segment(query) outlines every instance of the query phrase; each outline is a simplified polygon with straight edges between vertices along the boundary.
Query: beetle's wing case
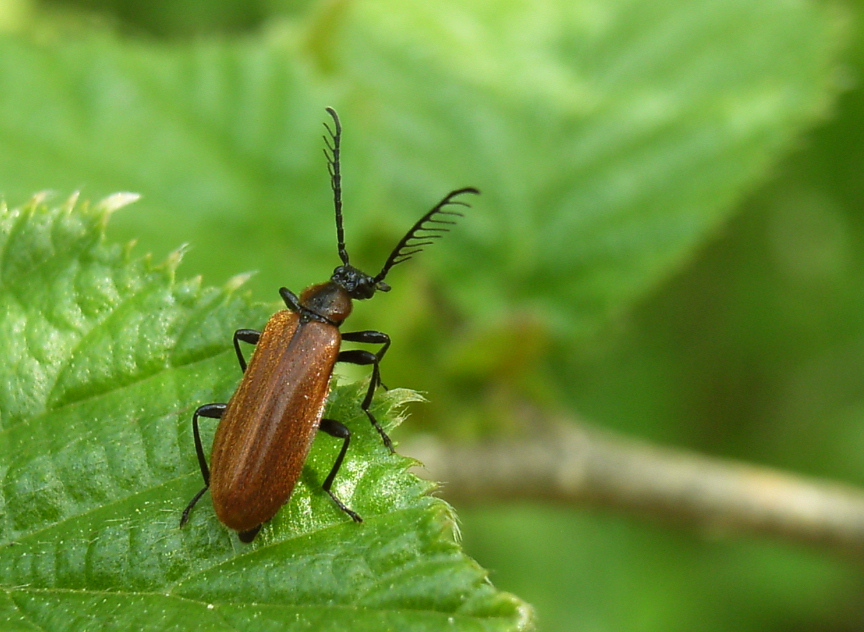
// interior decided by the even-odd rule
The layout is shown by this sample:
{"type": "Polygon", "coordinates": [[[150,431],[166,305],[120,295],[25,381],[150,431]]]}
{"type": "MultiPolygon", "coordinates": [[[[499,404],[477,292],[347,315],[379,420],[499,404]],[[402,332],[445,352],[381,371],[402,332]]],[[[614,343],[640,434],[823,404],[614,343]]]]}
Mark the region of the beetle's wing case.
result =
{"type": "Polygon", "coordinates": [[[283,310],[273,315],[264,329],[238,389],[229,402],[218,427],[213,443],[210,488],[216,514],[224,524],[240,532],[253,529],[273,517],[289,497],[302,469],[321,419],[341,341],[339,331],[335,326],[317,321],[302,323],[295,312],[283,310]]]}

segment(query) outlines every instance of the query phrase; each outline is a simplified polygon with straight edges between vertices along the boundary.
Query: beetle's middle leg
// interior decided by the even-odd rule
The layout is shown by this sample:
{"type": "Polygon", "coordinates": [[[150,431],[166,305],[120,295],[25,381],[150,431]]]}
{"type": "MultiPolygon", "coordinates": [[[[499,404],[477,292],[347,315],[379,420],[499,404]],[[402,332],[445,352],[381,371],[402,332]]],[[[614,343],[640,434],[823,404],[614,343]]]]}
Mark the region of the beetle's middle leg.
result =
{"type": "Polygon", "coordinates": [[[239,344],[240,341],[246,342],[253,345],[257,344],[261,336],[261,332],[253,329],[237,329],[233,336],[233,343],[241,369],[244,373],[247,367],[247,363],[241,351],[239,344]]]}
{"type": "Polygon", "coordinates": [[[361,404],[361,408],[381,437],[385,445],[392,453],[396,453],[389,437],[371,412],[370,408],[375,390],[379,385],[385,388],[380,377],[380,362],[390,345],[391,341],[389,336],[383,332],[369,330],[365,331],[342,333],[342,339],[346,341],[373,344],[382,344],[381,348],[376,354],[365,350],[351,350],[341,351],[338,356],[337,361],[360,365],[372,365],[373,369],[367,392],[361,404]]]}
{"type": "Polygon", "coordinates": [[[204,417],[220,419],[228,405],[221,402],[200,406],[193,415],[193,434],[198,461],[204,481],[204,486],[192,499],[184,510],[181,517],[180,524],[181,528],[187,522],[190,511],[198,501],[209,488],[210,476],[209,469],[200,436],[198,421],[198,417],[204,417]]]}
{"type": "Polygon", "coordinates": [[[352,518],[356,522],[362,522],[362,518],[355,512],[346,506],[331,490],[332,485],[336,475],[340,469],[348,448],[350,441],[350,430],[343,424],[335,420],[325,418],[320,421],[319,429],[336,438],[340,438],[344,440],[341,450],[322,487],[327,492],[338,507],[352,518]]]}

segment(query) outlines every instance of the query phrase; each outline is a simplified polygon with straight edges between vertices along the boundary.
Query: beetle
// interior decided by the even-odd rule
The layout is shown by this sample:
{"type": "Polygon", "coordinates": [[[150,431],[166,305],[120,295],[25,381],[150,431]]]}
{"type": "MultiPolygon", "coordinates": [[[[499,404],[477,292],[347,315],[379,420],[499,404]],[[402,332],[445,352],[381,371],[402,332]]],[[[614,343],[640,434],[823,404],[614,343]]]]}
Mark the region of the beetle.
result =
{"type": "Polygon", "coordinates": [[[218,520],[235,531],[242,542],[251,543],[264,523],[271,519],[288,500],[299,477],[318,429],[342,441],[342,446],[322,487],[338,507],[357,523],[363,519],[338,498],[331,488],[349,447],[351,432],[338,420],[322,418],[336,362],[372,366],[369,385],[360,406],[390,452],[394,452],[392,442],[370,409],[376,388],[382,385],[379,365],[391,342],[387,333],[371,330],[340,333],[340,326],[351,313],[353,300],[370,299],[377,291],[389,292],[391,288],[384,280],[393,266],[403,263],[442,236],[462,213],[452,206],[470,206],[458,197],[480,192],[472,186],[452,191],[417,221],[399,241],[376,276],[368,275],[350,264],[344,240],[340,162],[341,124],[335,109],[326,108],[334,127],[326,123],[325,152],[334,200],[338,248],[342,264],[335,269],[329,281],[308,287],[298,296],[283,286],[279,292],[287,308],[271,316],[263,331],[240,329],[233,334],[233,345],[244,377],[228,403],[212,403],[198,407],[192,416],[193,438],[204,485],[182,512],[180,527],[187,523],[191,510],[209,488],[218,520]],[[208,467],[199,431],[199,417],[219,419],[208,467]],[[381,345],[376,354],[365,350],[340,350],[342,341],[381,345]],[[256,345],[248,367],[239,342],[256,345]]]}

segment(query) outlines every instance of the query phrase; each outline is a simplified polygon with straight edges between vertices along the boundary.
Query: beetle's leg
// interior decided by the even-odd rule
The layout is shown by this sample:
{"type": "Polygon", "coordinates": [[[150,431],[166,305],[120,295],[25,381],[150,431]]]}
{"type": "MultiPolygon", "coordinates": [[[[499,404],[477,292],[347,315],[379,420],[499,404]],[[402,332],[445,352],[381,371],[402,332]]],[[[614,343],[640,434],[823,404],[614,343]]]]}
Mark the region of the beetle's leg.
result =
{"type": "Polygon", "coordinates": [[[390,339],[388,335],[382,332],[374,331],[360,331],[341,334],[344,341],[374,344],[382,344],[381,348],[376,354],[363,350],[353,350],[341,351],[338,356],[337,361],[361,365],[373,365],[372,374],[367,392],[361,404],[361,408],[381,437],[385,445],[392,453],[396,453],[389,437],[371,412],[370,408],[376,387],[380,385],[386,389],[380,378],[380,362],[390,345],[390,339]]]}
{"type": "Polygon", "coordinates": [[[198,408],[193,415],[193,434],[199,465],[205,485],[192,499],[182,513],[180,524],[181,528],[187,522],[190,511],[207,490],[209,487],[210,473],[200,436],[198,421],[198,417],[205,417],[218,419],[222,417],[227,405],[223,403],[213,403],[204,405],[198,408]]]}
{"type": "Polygon", "coordinates": [[[346,506],[331,490],[334,479],[341,466],[347,451],[350,441],[350,431],[345,425],[335,420],[329,419],[322,419],[319,426],[319,429],[336,438],[344,439],[343,445],[337,458],[333,466],[322,487],[328,493],[332,499],[341,510],[347,514],[356,522],[362,522],[362,518],[355,512],[346,506]]]}
{"type": "Polygon", "coordinates": [[[300,299],[292,292],[283,286],[279,291],[282,298],[289,310],[299,314],[303,309],[300,303],[300,299]]]}
{"type": "Polygon", "coordinates": [[[233,338],[233,342],[239,363],[244,373],[247,367],[247,363],[242,353],[239,344],[239,340],[253,345],[257,344],[261,336],[261,332],[253,329],[240,329],[235,331],[233,338]]]}
{"type": "Polygon", "coordinates": [[[342,339],[346,341],[370,344],[382,344],[381,348],[374,356],[376,359],[372,362],[356,362],[349,358],[353,357],[350,351],[340,353],[340,357],[337,361],[343,361],[358,364],[374,364],[372,382],[376,387],[379,385],[388,390],[381,380],[380,375],[380,370],[378,365],[388,349],[391,343],[390,337],[386,333],[370,330],[365,331],[349,332],[342,334],[342,339]],[[342,358],[342,353],[348,354],[346,358],[342,358]]]}
{"type": "Polygon", "coordinates": [[[221,419],[228,404],[220,403],[213,403],[200,406],[193,415],[193,434],[197,456],[204,481],[206,486],[209,486],[209,469],[204,452],[200,436],[198,421],[198,417],[204,417],[216,419],[221,419]]]}

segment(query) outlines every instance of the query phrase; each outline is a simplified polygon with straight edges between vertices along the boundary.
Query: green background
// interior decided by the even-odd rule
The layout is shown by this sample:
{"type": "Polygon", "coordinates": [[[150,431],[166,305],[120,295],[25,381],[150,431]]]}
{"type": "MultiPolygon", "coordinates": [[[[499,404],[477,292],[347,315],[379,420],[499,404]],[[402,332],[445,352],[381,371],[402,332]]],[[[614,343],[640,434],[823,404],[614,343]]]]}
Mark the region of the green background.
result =
{"type": "MultiPolygon", "coordinates": [[[[520,410],[562,411],[637,437],[856,484],[864,481],[864,283],[862,38],[857,4],[784,1],[516,2],[45,2],[18,0],[0,4],[0,189],[12,206],[43,189],[95,199],[121,189],[142,193],[142,200],[113,217],[108,235],[161,259],[183,242],[192,245],[177,276],[203,275],[205,284],[221,284],[235,274],[257,269],[248,286],[255,300],[274,301],[280,284],[295,290],[324,279],[336,262],[329,192],[320,139],[325,104],[338,108],[344,124],[346,229],[352,260],[373,273],[405,228],[450,189],[476,185],[484,194],[448,239],[390,275],[393,292],[357,309],[352,328],[379,328],[393,335],[384,381],[425,391],[432,403],[414,407],[404,430],[431,430],[461,441],[531,432],[520,410]]],[[[494,583],[534,604],[542,630],[858,630],[864,623],[861,567],[816,551],[779,543],[697,534],[578,508],[526,504],[458,507],[466,548],[491,572],[494,583]]]]}

